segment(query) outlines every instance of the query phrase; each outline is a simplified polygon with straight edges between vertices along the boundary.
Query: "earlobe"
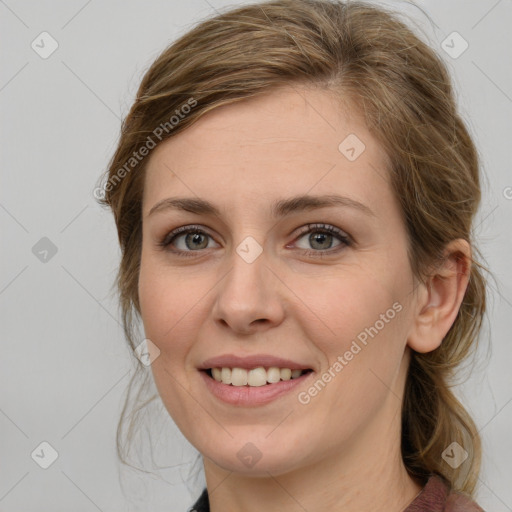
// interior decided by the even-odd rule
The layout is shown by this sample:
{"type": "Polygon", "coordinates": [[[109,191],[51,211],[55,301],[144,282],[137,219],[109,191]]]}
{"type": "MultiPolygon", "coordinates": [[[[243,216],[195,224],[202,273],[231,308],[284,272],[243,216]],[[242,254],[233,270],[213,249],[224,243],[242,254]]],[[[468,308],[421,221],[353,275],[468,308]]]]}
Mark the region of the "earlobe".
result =
{"type": "Polygon", "coordinates": [[[408,345],[417,352],[424,353],[430,352],[439,347],[455,320],[468,285],[471,265],[471,249],[469,243],[461,238],[451,242],[446,246],[443,259],[433,270],[425,284],[421,284],[417,296],[415,317],[408,338],[408,345]]]}

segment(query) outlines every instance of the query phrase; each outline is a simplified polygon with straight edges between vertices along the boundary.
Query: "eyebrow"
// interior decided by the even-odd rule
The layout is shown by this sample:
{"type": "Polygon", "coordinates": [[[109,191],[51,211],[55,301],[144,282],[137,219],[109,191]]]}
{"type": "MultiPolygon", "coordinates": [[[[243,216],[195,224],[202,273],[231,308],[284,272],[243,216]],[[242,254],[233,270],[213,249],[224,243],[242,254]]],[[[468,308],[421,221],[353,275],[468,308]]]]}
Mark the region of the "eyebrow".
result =
{"type": "MultiPolygon", "coordinates": [[[[355,209],[369,216],[376,217],[375,213],[366,205],[348,197],[336,195],[322,195],[318,196],[306,195],[302,195],[286,199],[281,199],[272,203],[270,211],[274,218],[283,217],[290,214],[322,208],[336,206],[346,207],[355,209]]],[[[209,215],[221,217],[219,209],[211,203],[205,200],[198,198],[174,198],[170,197],[160,201],[152,207],[148,214],[148,217],[156,212],[160,212],[171,209],[177,210],[181,210],[197,214],[209,215]]]]}

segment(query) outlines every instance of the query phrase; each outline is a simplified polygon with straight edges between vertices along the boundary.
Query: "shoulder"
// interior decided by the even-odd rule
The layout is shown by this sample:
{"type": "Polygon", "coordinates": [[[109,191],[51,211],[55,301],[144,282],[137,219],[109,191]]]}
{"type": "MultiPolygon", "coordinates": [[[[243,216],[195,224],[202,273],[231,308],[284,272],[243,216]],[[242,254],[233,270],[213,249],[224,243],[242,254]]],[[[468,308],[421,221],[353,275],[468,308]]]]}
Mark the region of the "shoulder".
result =
{"type": "Polygon", "coordinates": [[[446,500],[445,512],[485,512],[471,497],[463,493],[452,490],[449,494],[446,500]]]}
{"type": "MultiPolygon", "coordinates": [[[[441,477],[433,474],[429,478],[423,489],[413,502],[403,512],[485,512],[470,496],[464,493],[450,489],[448,483],[441,477]]],[[[194,505],[190,512],[209,512],[209,501],[206,487],[199,498],[194,505]]]]}
{"type": "Polygon", "coordinates": [[[207,488],[204,488],[200,496],[194,504],[187,512],[209,512],[209,499],[208,495],[207,488]]]}
{"type": "Polygon", "coordinates": [[[470,496],[464,493],[451,489],[447,481],[439,475],[431,474],[423,489],[413,502],[406,508],[404,512],[423,512],[427,511],[432,512],[485,512],[470,496]]]}

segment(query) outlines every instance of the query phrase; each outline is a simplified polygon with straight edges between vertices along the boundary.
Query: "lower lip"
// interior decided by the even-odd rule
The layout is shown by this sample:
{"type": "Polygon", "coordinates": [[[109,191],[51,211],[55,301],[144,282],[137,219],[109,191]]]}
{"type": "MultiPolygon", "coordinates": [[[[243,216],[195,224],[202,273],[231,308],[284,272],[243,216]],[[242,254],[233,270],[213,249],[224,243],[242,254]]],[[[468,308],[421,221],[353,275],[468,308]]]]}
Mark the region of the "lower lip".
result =
{"type": "Polygon", "coordinates": [[[309,372],[297,378],[266,385],[253,387],[249,386],[238,386],[228,385],[217,381],[211,377],[204,371],[199,371],[207,387],[212,394],[224,402],[232,405],[249,407],[263,405],[272,401],[291,392],[299,386],[315,372],[309,372]]]}

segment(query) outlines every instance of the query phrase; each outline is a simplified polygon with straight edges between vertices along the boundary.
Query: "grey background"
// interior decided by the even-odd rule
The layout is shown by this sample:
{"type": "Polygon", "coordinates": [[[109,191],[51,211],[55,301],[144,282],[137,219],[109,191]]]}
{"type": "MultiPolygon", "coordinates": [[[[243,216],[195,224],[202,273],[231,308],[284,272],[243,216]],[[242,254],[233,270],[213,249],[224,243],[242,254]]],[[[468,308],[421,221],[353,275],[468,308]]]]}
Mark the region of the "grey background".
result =
{"type": "MultiPolygon", "coordinates": [[[[129,373],[138,362],[124,345],[116,298],[111,288],[120,254],[112,215],[97,205],[92,192],[116,145],[122,116],[126,115],[145,69],[167,44],[199,21],[230,3],[219,0],[163,1],[112,0],[0,1],[1,64],[0,68],[1,148],[0,222],[2,227],[0,400],[0,511],[183,511],[192,504],[202,483],[183,484],[195,453],[161,407],[154,410],[162,418],[154,435],[163,441],[157,452],[157,463],[165,468],[153,476],[119,468],[115,452],[115,430],[129,373]],[[59,457],[48,469],[42,469],[30,455],[45,441],[52,445],[59,457]],[[44,60],[30,45],[45,30],[58,42],[58,49],[44,60]],[[51,253],[46,236],[57,250],[51,253]]],[[[419,9],[400,2],[387,2],[415,18],[418,27],[448,63],[455,82],[460,107],[481,152],[484,176],[483,201],[475,231],[487,263],[495,276],[482,344],[474,366],[464,374],[471,378],[456,389],[473,414],[483,436],[484,458],[477,499],[487,511],[498,512],[512,511],[512,442],[510,434],[512,421],[511,350],[509,325],[512,309],[511,237],[512,203],[510,152],[512,129],[512,0],[461,1],[425,0],[417,3],[433,20],[431,25],[419,9]],[[470,46],[456,59],[442,50],[442,41],[456,30],[470,46]]]]}

